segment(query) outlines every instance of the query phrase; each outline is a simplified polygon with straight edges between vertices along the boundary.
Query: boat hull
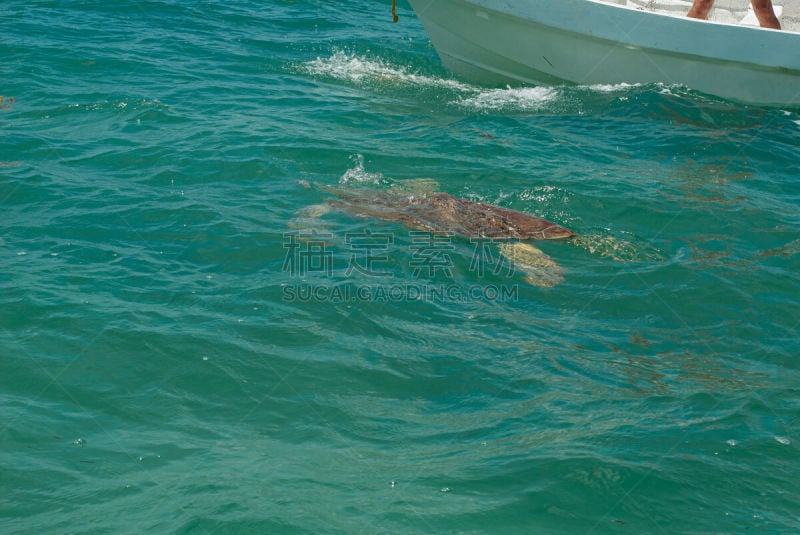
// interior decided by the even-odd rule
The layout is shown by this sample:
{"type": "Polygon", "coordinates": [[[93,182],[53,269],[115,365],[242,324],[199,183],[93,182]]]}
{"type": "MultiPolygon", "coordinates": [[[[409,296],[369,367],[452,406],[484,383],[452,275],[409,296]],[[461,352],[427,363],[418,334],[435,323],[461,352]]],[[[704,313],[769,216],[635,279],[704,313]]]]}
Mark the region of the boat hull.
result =
{"type": "Polygon", "coordinates": [[[536,84],[570,83],[583,85],[633,83],[658,83],[683,85],[698,91],[746,103],[800,106],[800,34],[714,23],[679,17],[656,14],[592,0],[560,0],[556,5],[550,0],[410,0],[446,67],[458,75],[481,84],[523,83],[536,84]]]}

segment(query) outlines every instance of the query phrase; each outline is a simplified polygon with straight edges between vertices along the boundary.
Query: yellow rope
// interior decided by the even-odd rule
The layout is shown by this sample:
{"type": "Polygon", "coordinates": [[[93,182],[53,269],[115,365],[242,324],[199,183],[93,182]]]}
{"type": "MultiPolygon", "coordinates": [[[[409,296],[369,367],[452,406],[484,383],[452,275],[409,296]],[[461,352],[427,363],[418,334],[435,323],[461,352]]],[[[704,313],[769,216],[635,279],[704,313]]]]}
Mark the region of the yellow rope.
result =
{"type": "Polygon", "coordinates": [[[396,0],[392,0],[392,10],[393,22],[396,23],[398,22],[399,18],[396,12],[396,0]]]}

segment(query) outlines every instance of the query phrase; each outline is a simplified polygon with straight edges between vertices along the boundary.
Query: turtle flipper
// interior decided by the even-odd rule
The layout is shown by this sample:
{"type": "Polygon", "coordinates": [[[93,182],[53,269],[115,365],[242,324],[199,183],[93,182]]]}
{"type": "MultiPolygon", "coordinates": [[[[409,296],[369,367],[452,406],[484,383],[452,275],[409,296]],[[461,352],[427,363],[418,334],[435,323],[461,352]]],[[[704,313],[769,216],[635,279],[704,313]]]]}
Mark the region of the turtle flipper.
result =
{"type": "Polygon", "coordinates": [[[523,242],[514,242],[512,243],[502,243],[498,246],[500,253],[509,260],[518,268],[525,273],[525,279],[529,284],[540,287],[553,287],[564,281],[562,268],[550,257],[533,245],[523,242]]]}
{"type": "Polygon", "coordinates": [[[320,226],[319,218],[320,218],[331,210],[331,206],[327,203],[321,203],[307,206],[298,210],[293,218],[288,223],[288,227],[294,229],[308,229],[315,228],[320,226]]]}

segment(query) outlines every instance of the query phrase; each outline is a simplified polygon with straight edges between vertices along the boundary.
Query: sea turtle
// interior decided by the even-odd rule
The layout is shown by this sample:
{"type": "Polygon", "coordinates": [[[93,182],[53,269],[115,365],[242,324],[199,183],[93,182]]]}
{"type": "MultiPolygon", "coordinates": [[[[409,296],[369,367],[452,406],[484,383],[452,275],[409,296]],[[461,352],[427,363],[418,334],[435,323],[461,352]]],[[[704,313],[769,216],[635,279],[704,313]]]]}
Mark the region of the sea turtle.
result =
{"type": "MultiPolygon", "coordinates": [[[[378,188],[349,186],[337,188],[321,185],[316,187],[333,195],[325,204],[310,206],[300,211],[299,217],[290,224],[295,227],[306,226],[335,207],[353,214],[389,221],[397,221],[412,229],[437,233],[452,233],[468,238],[486,238],[496,245],[499,252],[524,274],[527,282],[538,287],[552,287],[563,281],[563,269],[551,258],[529,242],[541,240],[570,240],[589,251],[623,260],[615,255],[614,251],[623,252],[629,244],[610,238],[593,237],[589,239],[577,236],[575,232],[553,222],[519,211],[486,203],[469,200],[438,191],[438,185],[434,179],[414,179],[393,182],[387,187],[378,188]]],[[[301,181],[301,185],[311,189],[311,184],[301,181]]]]}

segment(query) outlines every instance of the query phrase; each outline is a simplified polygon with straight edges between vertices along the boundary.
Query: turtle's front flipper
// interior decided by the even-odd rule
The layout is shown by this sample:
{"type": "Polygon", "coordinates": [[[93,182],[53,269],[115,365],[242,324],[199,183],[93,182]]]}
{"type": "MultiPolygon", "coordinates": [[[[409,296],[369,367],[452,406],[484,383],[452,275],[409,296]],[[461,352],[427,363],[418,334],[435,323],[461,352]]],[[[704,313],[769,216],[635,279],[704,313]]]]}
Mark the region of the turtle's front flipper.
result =
{"type": "Polygon", "coordinates": [[[555,261],[539,249],[529,243],[519,242],[499,244],[499,252],[508,259],[513,262],[514,266],[525,273],[525,279],[529,284],[540,287],[553,287],[563,281],[563,270],[555,261]]]}
{"type": "Polygon", "coordinates": [[[307,206],[298,210],[293,218],[288,223],[288,227],[294,229],[316,229],[321,226],[319,219],[321,217],[331,210],[331,206],[325,203],[307,206]]]}

